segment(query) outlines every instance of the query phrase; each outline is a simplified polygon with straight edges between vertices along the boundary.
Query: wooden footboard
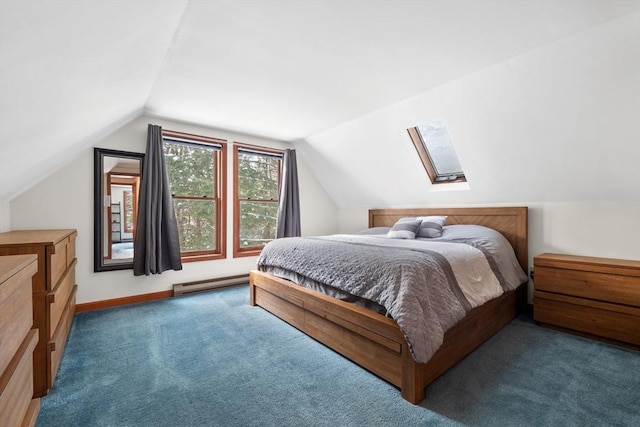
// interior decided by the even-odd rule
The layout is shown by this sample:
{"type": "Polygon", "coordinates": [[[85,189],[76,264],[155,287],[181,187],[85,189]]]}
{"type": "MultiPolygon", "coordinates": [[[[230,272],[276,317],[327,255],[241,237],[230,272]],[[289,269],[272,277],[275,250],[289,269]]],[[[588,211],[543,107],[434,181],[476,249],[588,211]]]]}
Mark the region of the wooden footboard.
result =
{"type": "Polygon", "coordinates": [[[250,277],[250,303],[262,307],[346,357],[360,364],[392,384],[401,387],[401,372],[400,365],[403,349],[406,343],[402,334],[395,321],[358,306],[335,299],[262,272],[252,271],[250,277]]]}
{"type": "Polygon", "coordinates": [[[455,364],[514,318],[522,309],[527,286],[522,286],[516,291],[512,291],[473,310],[460,322],[445,334],[444,344],[426,364],[418,364],[413,360],[403,335],[395,321],[361,307],[338,300],[259,271],[252,271],[250,277],[250,304],[260,306],[294,326],[315,339],[399,388],[403,398],[415,404],[424,400],[424,387],[455,364]]]}

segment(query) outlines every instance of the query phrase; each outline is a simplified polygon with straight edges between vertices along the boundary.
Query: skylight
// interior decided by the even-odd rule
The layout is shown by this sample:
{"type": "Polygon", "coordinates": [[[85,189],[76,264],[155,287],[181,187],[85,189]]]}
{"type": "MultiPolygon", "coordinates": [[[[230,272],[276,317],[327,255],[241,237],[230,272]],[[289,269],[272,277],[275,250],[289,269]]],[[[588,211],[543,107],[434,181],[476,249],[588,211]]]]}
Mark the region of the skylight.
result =
{"type": "Polygon", "coordinates": [[[462,182],[467,181],[457,156],[452,142],[446,127],[442,121],[437,120],[412,128],[408,129],[409,134],[413,143],[430,178],[432,183],[437,184],[441,183],[462,182]]]}

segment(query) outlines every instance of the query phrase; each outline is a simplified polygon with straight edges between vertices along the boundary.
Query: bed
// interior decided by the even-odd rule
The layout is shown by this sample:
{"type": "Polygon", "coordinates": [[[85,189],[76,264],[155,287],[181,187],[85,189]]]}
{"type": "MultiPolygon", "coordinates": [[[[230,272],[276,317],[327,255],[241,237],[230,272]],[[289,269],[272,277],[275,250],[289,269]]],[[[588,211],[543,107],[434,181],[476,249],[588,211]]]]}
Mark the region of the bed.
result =
{"type": "MultiPolygon", "coordinates": [[[[399,388],[404,399],[415,404],[423,401],[425,387],[507,324],[523,310],[526,303],[526,281],[519,286],[469,311],[466,316],[444,334],[443,343],[425,363],[416,362],[404,333],[394,319],[356,304],[350,303],[301,286],[283,278],[257,270],[250,273],[250,304],[261,307],[287,322],[313,338],[399,388]]],[[[480,208],[375,209],[369,211],[369,227],[391,227],[402,217],[447,216],[446,225],[473,224],[488,227],[501,233],[513,248],[517,262],[525,273],[527,270],[527,207],[488,207],[480,208]]]]}

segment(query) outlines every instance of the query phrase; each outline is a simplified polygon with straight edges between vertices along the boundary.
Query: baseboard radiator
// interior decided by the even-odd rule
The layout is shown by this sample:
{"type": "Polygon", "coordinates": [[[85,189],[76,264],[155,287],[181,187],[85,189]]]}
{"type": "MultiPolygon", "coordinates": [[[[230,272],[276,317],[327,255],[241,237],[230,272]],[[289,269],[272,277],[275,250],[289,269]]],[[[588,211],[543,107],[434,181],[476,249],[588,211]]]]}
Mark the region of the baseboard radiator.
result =
{"type": "Polygon", "coordinates": [[[209,291],[219,288],[244,284],[249,284],[249,274],[244,275],[239,275],[219,278],[215,278],[198,281],[181,283],[173,285],[173,291],[174,297],[176,297],[209,291]]]}

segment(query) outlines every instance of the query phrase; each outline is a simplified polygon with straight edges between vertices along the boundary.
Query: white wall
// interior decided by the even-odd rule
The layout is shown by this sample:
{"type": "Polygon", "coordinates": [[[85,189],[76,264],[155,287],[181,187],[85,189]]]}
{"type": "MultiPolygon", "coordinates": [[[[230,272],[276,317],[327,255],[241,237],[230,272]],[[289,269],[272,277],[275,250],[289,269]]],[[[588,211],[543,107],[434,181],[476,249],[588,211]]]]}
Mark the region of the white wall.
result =
{"type": "Polygon", "coordinates": [[[0,232],[10,231],[10,205],[9,201],[0,200],[0,232]]]}
{"type": "MultiPolygon", "coordinates": [[[[227,239],[227,259],[183,264],[183,270],[178,272],[170,271],[158,275],[145,277],[134,277],[131,270],[93,273],[93,147],[86,147],[82,154],[66,166],[10,202],[11,229],[56,228],[74,228],[78,229],[77,252],[77,277],[78,289],[77,302],[82,303],[155,292],[171,289],[172,284],[247,273],[255,267],[256,257],[232,258],[233,251],[231,237],[227,239]]],[[[147,124],[156,124],[172,130],[205,135],[240,142],[276,148],[288,148],[288,144],[274,141],[150,117],[143,116],[134,120],[95,144],[96,147],[139,152],[145,152],[147,124]]],[[[313,176],[304,160],[299,159],[298,164],[299,171],[302,231],[304,235],[330,234],[337,230],[337,213],[335,205],[313,176]]],[[[227,236],[233,236],[232,205],[232,168],[228,166],[228,207],[227,236]]],[[[232,165],[230,156],[228,165],[232,165]]],[[[232,156],[232,149],[227,153],[232,156]]]]}
{"type": "Polygon", "coordinates": [[[529,252],[531,256],[545,251],[640,260],[640,14],[636,12],[573,36],[534,50],[308,138],[297,145],[316,160],[310,165],[339,207],[338,223],[341,232],[355,231],[367,225],[366,208],[510,205],[529,206],[529,252]],[[437,191],[448,187],[432,186],[407,135],[406,128],[440,118],[446,123],[469,182],[467,190],[437,191]]]}

